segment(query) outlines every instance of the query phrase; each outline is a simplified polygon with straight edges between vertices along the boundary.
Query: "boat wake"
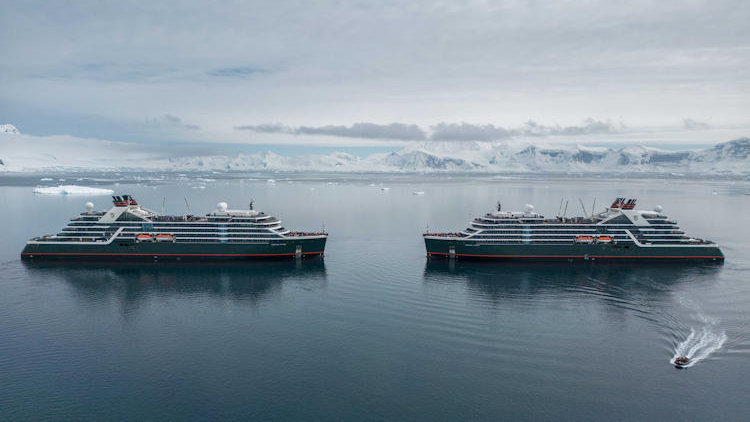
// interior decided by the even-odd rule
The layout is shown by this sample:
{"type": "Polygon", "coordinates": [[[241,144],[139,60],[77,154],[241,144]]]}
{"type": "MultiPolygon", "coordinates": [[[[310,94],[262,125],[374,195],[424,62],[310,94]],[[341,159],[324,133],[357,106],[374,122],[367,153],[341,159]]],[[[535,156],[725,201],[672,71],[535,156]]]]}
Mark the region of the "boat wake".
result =
{"type": "Polygon", "coordinates": [[[689,358],[689,363],[681,366],[684,367],[692,367],[700,361],[707,358],[710,354],[720,349],[727,339],[726,333],[723,331],[718,333],[711,330],[711,327],[704,327],[699,330],[692,328],[688,337],[677,345],[674,352],[674,356],[670,361],[671,364],[675,364],[675,357],[680,356],[684,356],[689,358]]]}

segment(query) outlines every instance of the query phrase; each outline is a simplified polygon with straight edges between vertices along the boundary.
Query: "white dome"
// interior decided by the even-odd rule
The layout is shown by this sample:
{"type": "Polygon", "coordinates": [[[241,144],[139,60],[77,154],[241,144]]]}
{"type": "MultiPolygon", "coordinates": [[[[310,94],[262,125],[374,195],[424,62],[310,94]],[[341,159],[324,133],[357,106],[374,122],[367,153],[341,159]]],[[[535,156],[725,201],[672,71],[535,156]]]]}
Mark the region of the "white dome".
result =
{"type": "Polygon", "coordinates": [[[222,201],[217,204],[217,209],[221,212],[226,212],[228,207],[228,205],[227,203],[222,201]]]}
{"type": "Polygon", "coordinates": [[[529,213],[533,212],[534,208],[535,207],[531,204],[525,204],[525,212],[529,213]]]}
{"type": "Polygon", "coordinates": [[[664,208],[660,205],[656,205],[654,208],[654,211],[658,213],[660,213],[663,209],[664,208]]]}
{"type": "Polygon", "coordinates": [[[88,212],[91,212],[93,210],[94,206],[94,205],[91,201],[85,203],[85,207],[88,212]]]}

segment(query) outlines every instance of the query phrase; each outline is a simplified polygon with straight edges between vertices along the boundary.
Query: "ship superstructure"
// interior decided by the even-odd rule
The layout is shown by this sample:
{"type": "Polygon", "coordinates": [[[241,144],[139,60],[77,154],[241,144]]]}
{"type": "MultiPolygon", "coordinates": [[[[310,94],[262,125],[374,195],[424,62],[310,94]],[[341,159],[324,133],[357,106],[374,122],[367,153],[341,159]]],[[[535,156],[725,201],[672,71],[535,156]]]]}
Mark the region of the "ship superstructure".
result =
{"type": "Polygon", "coordinates": [[[178,216],[161,215],[142,206],[130,195],[113,196],[113,207],[105,211],[94,211],[91,202],[86,204],[86,211],[73,219],[57,234],[30,239],[20,256],[26,259],[57,258],[92,258],[115,259],[125,258],[166,259],[241,259],[257,257],[303,257],[323,254],[327,236],[326,232],[302,232],[286,230],[278,218],[253,209],[253,203],[247,210],[230,210],[225,202],[219,202],[216,211],[203,216],[186,215],[178,216]]]}
{"type": "Polygon", "coordinates": [[[564,218],[560,217],[549,219],[535,212],[533,206],[527,205],[523,212],[504,212],[499,204],[497,211],[474,219],[464,231],[449,233],[424,233],[424,239],[428,256],[512,259],[661,259],[691,259],[721,261],[724,257],[718,245],[713,242],[687,236],[676,223],[663,214],[660,205],[651,210],[635,210],[636,199],[618,198],[602,212],[585,217],[564,218]]]}

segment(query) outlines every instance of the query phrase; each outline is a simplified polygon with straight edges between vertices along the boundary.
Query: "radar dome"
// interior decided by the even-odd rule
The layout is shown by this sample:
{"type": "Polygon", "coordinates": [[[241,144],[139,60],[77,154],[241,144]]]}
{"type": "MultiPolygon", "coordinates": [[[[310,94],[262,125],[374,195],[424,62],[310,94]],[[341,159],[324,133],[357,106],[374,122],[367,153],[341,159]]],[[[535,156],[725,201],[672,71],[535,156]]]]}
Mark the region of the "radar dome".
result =
{"type": "Polygon", "coordinates": [[[660,205],[656,205],[654,208],[654,211],[658,213],[662,211],[663,209],[664,208],[660,205]]]}
{"type": "Polygon", "coordinates": [[[93,210],[94,206],[94,205],[91,201],[85,203],[85,207],[88,212],[91,212],[93,210]]]}
{"type": "Polygon", "coordinates": [[[217,209],[221,212],[226,212],[228,207],[228,204],[225,202],[219,202],[217,205],[217,209]]]}
{"type": "Polygon", "coordinates": [[[525,212],[529,213],[533,212],[534,208],[535,207],[531,204],[525,204],[525,212]]]}

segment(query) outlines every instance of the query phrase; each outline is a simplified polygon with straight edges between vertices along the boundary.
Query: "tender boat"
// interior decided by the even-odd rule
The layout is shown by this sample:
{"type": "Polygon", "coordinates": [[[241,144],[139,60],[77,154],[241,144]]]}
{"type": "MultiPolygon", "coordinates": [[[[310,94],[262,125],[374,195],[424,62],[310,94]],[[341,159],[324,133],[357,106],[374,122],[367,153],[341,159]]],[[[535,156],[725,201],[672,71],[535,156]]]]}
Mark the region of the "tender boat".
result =
{"type": "Polygon", "coordinates": [[[680,357],[675,357],[674,362],[675,366],[682,368],[689,364],[690,360],[688,357],[682,356],[678,356],[680,357]]]}

